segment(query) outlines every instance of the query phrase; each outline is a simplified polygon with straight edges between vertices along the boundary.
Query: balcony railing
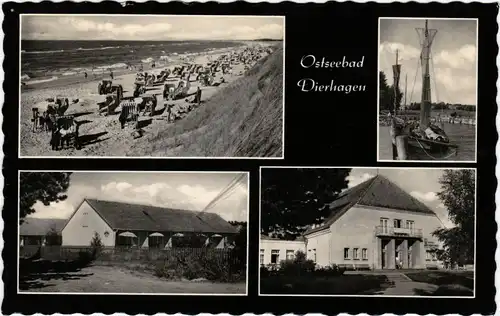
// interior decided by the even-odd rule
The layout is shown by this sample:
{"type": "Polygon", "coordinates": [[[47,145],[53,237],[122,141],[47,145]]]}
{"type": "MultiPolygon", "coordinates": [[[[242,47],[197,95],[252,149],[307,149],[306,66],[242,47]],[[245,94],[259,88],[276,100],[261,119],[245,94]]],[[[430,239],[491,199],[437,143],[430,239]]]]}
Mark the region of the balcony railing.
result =
{"type": "Polygon", "coordinates": [[[375,232],[377,237],[378,236],[401,236],[417,238],[422,238],[422,229],[410,228],[401,228],[386,226],[376,226],[375,232]]]}

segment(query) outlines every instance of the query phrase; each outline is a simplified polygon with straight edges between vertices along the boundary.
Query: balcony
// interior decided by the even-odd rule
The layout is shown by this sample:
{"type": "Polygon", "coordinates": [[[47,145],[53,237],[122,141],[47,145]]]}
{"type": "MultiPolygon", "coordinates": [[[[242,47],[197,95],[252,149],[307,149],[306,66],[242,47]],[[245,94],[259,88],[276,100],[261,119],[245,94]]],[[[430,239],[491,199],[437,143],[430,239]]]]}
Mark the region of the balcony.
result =
{"type": "Polygon", "coordinates": [[[375,232],[376,236],[380,237],[384,236],[391,237],[405,237],[418,238],[422,238],[422,229],[408,228],[401,228],[386,226],[376,226],[375,232]]]}

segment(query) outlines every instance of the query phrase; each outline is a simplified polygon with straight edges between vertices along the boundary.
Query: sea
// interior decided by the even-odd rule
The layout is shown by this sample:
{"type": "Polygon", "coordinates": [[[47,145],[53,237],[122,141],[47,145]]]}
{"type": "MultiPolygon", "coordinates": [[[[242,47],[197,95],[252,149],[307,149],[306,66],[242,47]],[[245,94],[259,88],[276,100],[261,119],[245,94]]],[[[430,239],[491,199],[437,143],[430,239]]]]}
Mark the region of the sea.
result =
{"type": "MultiPolygon", "coordinates": [[[[476,157],[476,126],[472,125],[450,124],[444,122],[444,130],[452,143],[458,145],[457,155],[453,155],[441,160],[450,161],[474,161],[476,157]]],[[[390,126],[379,126],[379,160],[392,160],[392,143],[389,130],[390,126]]]]}
{"type": "Polygon", "coordinates": [[[46,81],[55,80],[62,76],[66,76],[86,72],[100,72],[123,68],[133,65],[137,65],[147,63],[167,61],[177,55],[198,53],[225,48],[241,46],[242,42],[226,41],[96,41],[65,41],[21,40],[21,79],[25,81],[46,81]]]}

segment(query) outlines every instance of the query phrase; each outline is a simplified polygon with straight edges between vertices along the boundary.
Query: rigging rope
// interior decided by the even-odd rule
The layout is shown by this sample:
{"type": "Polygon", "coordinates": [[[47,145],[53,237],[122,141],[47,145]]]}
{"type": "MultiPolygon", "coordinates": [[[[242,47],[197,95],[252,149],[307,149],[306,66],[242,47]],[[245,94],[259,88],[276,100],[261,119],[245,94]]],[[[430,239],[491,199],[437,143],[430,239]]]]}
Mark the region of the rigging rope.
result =
{"type": "Polygon", "coordinates": [[[222,196],[220,196],[218,200],[214,202],[207,208],[205,210],[211,209],[212,208],[219,204],[220,202],[225,200],[229,198],[237,189],[238,188],[242,185],[241,181],[240,181],[234,185],[230,190],[226,191],[226,193],[222,196]]]}
{"type": "Polygon", "coordinates": [[[412,98],[415,86],[416,80],[418,73],[419,70],[421,66],[420,63],[420,59],[417,60],[417,65],[415,75],[413,82],[412,90],[410,96],[410,104],[411,104],[413,99],[412,98]]]}
{"type": "Polygon", "coordinates": [[[221,190],[217,196],[208,203],[200,213],[200,214],[204,212],[210,208],[219,200],[229,191],[237,185],[245,175],[244,173],[240,173],[222,190],[221,190]]]}
{"type": "Polygon", "coordinates": [[[431,71],[433,76],[432,76],[435,88],[436,99],[436,103],[438,103],[440,101],[438,92],[436,76],[435,74],[434,61],[432,56],[432,52],[430,52],[429,57],[429,58],[431,62],[431,71]]]}
{"type": "Polygon", "coordinates": [[[437,158],[428,153],[420,142],[416,137],[415,139],[421,148],[428,157],[434,160],[445,160],[457,154],[458,150],[456,148],[455,151],[451,153],[447,156],[441,158],[437,158]]]}

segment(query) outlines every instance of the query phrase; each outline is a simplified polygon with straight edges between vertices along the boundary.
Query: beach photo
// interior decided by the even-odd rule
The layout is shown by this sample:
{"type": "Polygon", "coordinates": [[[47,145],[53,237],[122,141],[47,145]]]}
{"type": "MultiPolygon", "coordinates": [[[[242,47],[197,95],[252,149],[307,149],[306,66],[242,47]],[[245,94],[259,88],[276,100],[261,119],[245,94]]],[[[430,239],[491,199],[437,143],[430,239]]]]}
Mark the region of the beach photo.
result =
{"type": "Polygon", "coordinates": [[[478,19],[398,18],[379,18],[379,49],[378,62],[379,68],[378,125],[377,129],[378,161],[408,161],[431,162],[475,162],[477,158],[477,64],[478,19]]]}
{"type": "Polygon", "coordinates": [[[285,18],[280,16],[140,15],[93,15],[21,14],[20,47],[20,91],[19,154],[21,158],[49,157],[60,158],[106,157],[143,158],[284,158],[284,38],[285,18]]]}
{"type": "Polygon", "coordinates": [[[471,298],[475,297],[476,183],[476,169],[413,168],[398,168],[262,167],[261,171],[260,248],[260,278],[259,295],[383,297],[419,297],[438,298],[450,297],[471,298]]]}
{"type": "Polygon", "coordinates": [[[29,294],[117,294],[152,295],[247,295],[248,216],[249,206],[248,192],[249,174],[245,172],[93,172],[19,171],[19,204],[18,293],[29,294]]]}

